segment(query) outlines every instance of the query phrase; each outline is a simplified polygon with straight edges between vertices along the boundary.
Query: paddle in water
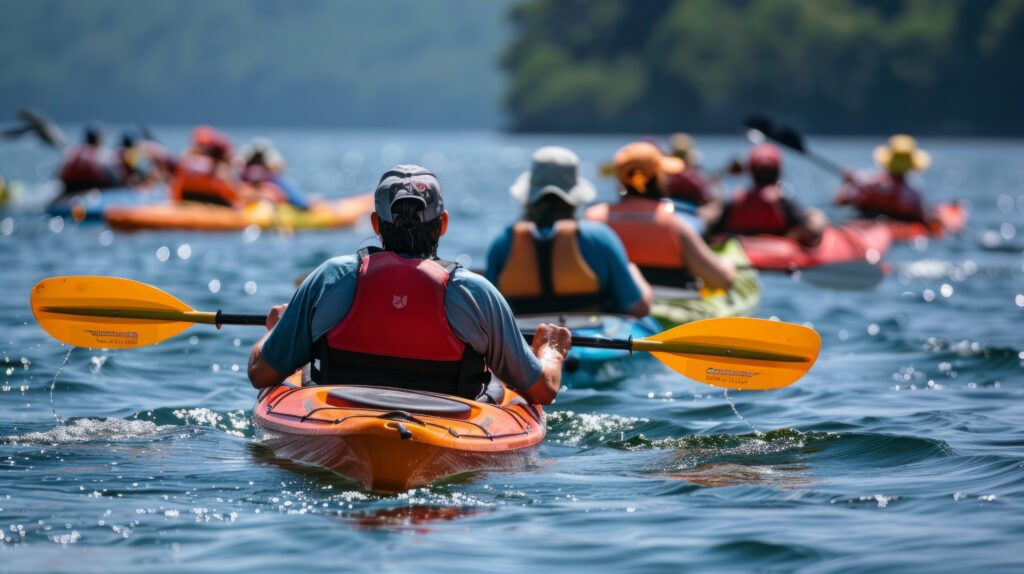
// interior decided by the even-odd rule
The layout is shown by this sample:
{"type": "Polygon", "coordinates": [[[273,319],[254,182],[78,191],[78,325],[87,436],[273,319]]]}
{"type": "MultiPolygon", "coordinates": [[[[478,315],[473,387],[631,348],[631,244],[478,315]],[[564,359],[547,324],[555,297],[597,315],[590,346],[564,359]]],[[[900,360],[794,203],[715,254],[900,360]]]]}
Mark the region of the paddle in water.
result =
{"type": "MultiPolygon", "coordinates": [[[[719,318],[685,324],[645,339],[608,339],[601,337],[573,337],[573,345],[649,352],[674,371],[699,382],[724,388],[762,390],[784,387],[801,378],[815,362],[820,349],[820,337],[814,330],[800,325],[750,318],[719,318]]],[[[69,276],[45,279],[34,287],[31,294],[32,310],[39,324],[54,338],[69,345],[92,348],[131,348],[159,343],[176,335],[197,323],[217,325],[265,325],[265,315],[239,315],[195,310],[170,294],[151,286],[128,279],[92,276],[69,276]]],[[[524,332],[524,336],[531,337],[533,332],[524,332]]]]}

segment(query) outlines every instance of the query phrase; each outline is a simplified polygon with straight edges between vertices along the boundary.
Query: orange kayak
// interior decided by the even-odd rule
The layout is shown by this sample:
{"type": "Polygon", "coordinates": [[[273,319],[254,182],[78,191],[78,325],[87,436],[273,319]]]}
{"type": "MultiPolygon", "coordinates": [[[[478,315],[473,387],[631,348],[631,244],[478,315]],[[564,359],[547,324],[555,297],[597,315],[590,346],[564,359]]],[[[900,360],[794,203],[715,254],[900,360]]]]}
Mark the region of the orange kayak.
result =
{"type": "Polygon", "coordinates": [[[934,214],[934,221],[930,223],[881,219],[867,221],[877,221],[889,227],[894,241],[910,241],[919,237],[940,237],[947,234],[959,233],[965,225],[967,217],[967,210],[963,205],[957,202],[941,203],[936,208],[934,214]]]}
{"type": "Polygon", "coordinates": [[[262,392],[253,413],[253,420],[264,441],[279,457],[332,470],[358,482],[371,491],[399,492],[418,487],[449,476],[486,469],[515,469],[524,467],[535,461],[546,430],[545,415],[539,406],[529,404],[515,392],[496,382],[490,386],[488,395],[496,398],[496,405],[433,393],[369,386],[302,386],[298,373],[282,385],[262,392]]]}
{"type": "Polygon", "coordinates": [[[276,228],[290,230],[336,228],[350,226],[373,210],[373,194],[363,194],[353,197],[316,203],[308,210],[301,210],[285,204],[275,204],[268,202],[253,203],[241,209],[203,203],[187,202],[129,207],[112,207],[107,209],[104,217],[111,227],[118,230],[169,229],[179,229],[201,231],[239,231],[254,225],[264,229],[276,228]]]}

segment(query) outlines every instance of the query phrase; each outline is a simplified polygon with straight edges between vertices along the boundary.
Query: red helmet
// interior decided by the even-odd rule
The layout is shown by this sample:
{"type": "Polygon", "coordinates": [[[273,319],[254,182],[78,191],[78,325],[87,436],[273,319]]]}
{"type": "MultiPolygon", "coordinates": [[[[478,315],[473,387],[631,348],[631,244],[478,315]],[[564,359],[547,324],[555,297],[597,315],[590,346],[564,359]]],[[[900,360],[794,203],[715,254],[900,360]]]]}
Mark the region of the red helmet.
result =
{"type": "Polygon", "coordinates": [[[748,162],[750,170],[767,169],[781,170],[782,153],[779,148],[771,144],[761,144],[756,146],[750,151],[748,162]]]}

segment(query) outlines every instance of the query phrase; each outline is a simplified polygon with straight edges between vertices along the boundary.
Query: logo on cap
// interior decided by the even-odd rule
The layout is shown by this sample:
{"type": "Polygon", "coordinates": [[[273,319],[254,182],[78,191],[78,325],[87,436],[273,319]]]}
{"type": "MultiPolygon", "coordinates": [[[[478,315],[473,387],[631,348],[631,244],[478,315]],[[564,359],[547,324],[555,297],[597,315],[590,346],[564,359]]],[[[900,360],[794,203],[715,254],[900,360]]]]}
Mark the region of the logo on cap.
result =
{"type": "Polygon", "coordinates": [[[407,295],[393,295],[392,303],[395,308],[400,310],[406,307],[408,302],[408,298],[407,295]]]}

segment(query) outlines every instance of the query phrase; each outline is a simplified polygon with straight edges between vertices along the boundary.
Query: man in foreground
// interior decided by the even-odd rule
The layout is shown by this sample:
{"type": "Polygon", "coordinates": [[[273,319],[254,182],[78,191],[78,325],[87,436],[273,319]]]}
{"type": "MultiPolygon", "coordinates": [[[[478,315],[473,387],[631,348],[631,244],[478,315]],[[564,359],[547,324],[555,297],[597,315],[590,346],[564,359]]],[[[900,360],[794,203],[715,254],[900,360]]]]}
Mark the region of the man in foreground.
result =
{"type": "Polygon", "coordinates": [[[509,306],[494,287],[480,276],[436,257],[437,246],[449,223],[439,180],[423,167],[402,164],[386,172],[379,180],[371,222],[384,248],[330,259],[305,279],[288,304],[272,307],[267,320],[268,333],[251,350],[248,372],[254,388],[277,386],[289,375],[309,363],[312,381],[318,384],[356,384],[386,386],[456,395],[473,399],[481,398],[492,373],[532,403],[551,404],[560,388],[562,363],[572,343],[569,330],[553,325],[538,325],[531,348],[521,336],[509,306]]]}

